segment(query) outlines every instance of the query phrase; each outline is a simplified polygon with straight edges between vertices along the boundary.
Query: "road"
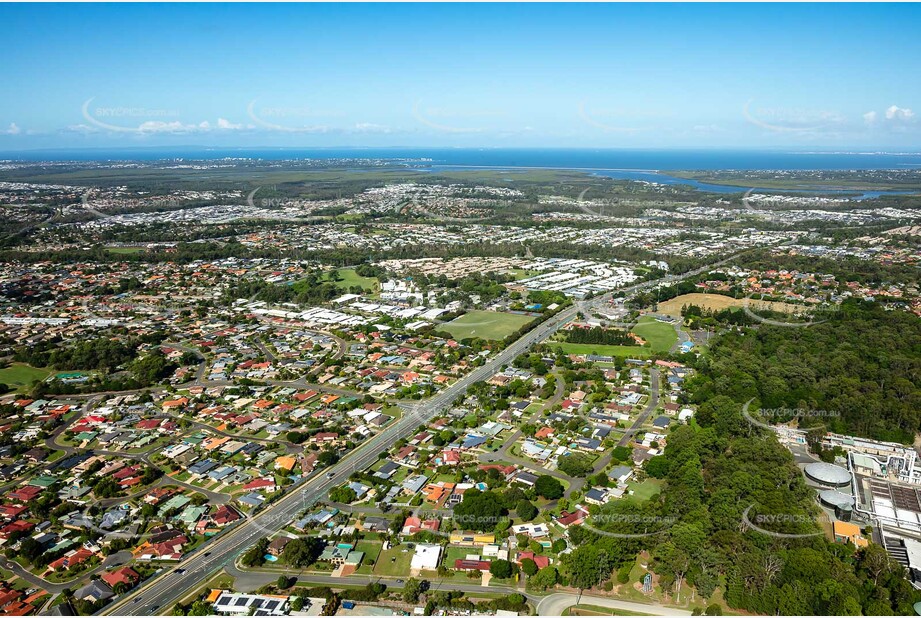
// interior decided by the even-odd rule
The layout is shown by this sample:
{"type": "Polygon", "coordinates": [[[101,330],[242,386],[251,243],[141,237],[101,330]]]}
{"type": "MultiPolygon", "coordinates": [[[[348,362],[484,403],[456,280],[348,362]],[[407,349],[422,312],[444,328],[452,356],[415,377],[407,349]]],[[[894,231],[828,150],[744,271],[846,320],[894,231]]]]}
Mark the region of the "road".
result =
{"type": "Polygon", "coordinates": [[[618,443],[617,446],[627,446],[635,433],[639,432],[644,424],[652,413],[658,407],[659,389],[659,371],[655,369],[650,369],[650,396],[647,405],[618,443]]]}
{"type": "MultiPolygon", "coordinates": [[[[584,594],[556,593],[545,596],[541,596],[520,588],[491,585],[486,588],[477,583],[432,580],[430,590],[448,589],[471,593],[518,593],[526,597],[537,609],[537,615],[544,616],[561,615],[564,610],[577,604],[590,605],[651,615],[690,616],[691,612],[654,603],[642,603],[584,594]]],[[[226,570],[235,580],[235,587],[242,591],[254,591],[267,584],[274,583],[279,576],[279,571],[242,570],[232,565],[226,570]]],[[[379,582],[385,584],[389,590],[400,590],[403,586],[398,578],[375,575],[353,575],[343,580],[353,585],[360,585],[379,582]]],[[[297,578],[299,584],[309,584],[319,586],[335,586],[338,580],[325,575],[299,574],[297,578]]]]}
{"type": "Polygon", "coordinates": [[[84,580],[104,570],[130,562],[134,558],[130,551],[124,550],[108,556],[99,564],[95,567],[78,575],[70,580],[59,583],[51,583],[27,570],[17,563],[0,555],[0,566],[12,572],[32,586],[43,589],[52,594],[59,594],[68,588],[72,590],[84,580]]]}
{"type": "Polygon", "coordinates": [[[589,605],[659,616],[691,616],[691,612],[652,603],[648,604],[624,601],[607,597],[600,597],[567,593],[555,593],[542,598],[537,605],[537,615],[542,616],[561,615],[564,610],[577,604],[589,605]]]}
{"type": "MultiPolygon", "coordinates": [[[[691,612],[669,607],[655,603],[642,603],[583,594],[559,593],[542,596],[520,588],[492,585],[484,587],[477,583],[432,580],[430,590],[448,589],[471,593],[518,593],[526,597],[537,609],[540,616],[561,615],[562,611],[579,603],[652,615],[690,616],[691,612]]],[[[389,590],[401,590],[403,585],[398,578],[375,575],[352,575],[342,580],[325,575],[297,574],[298,584],[310,584],[318,586],[335,586],[337,582],[346,582],[353,585],[360,585],[379,582],[385,584],[389,590]]],[[[243,570],[231,564],[226,570],[235,580],[235,587],[242,591],[254,591],[263,586],[277,581],[279,571],[243,570]]]]}
{"type": "MultiPolygon", "coordinates": [[[[431,398],[411,406],[407,413],[390,426],[364,443],[331,468],[318,472],[292,489],[290,493],[263,511],[221,534],[200,550],[187,557],[166,573],[148,582],[102,611],[103,615],[151,615],[167,609],[191,593],[214,572],[233,563],[234,558],[259,539],[282,528],[301,512],[325,497],[329,489],[356,470],[363,469],[378,459],[378,453],[391,447],[394,443],[415,433],[419,425],[425,423],[450,406],[452,402],[463,395],[472,384],[485,380],[535,344],[549,338],[563,325],[576,317],[577,313],[605,301],[610,295],[604,295],[590,301],[584,301],[563,310],[532,329],[488,361],[431,398]],[[183,575],[175,574],[178,568],[183,575]]],[[[668,276],[669,283],[693,276],[729,261],[736,256],[732,256],[721,261],[679,276],[668,276]]],[[[636,284],[618,291],[626,295],[657,285],[659,280],[636,284]]],[[[648,407],[637,423],[644,422],[651,411],[648,407]]]]}

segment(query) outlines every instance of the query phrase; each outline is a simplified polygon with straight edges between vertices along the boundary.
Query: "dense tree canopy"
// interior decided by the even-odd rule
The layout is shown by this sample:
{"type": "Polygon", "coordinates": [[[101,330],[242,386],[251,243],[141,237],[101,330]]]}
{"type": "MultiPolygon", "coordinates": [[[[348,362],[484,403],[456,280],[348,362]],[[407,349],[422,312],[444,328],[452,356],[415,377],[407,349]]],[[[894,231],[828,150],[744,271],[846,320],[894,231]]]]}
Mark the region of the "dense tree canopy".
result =
{"type": "Polygon", "coordinates": [[[790,410],[787,416],[771,416],[773,421],[791,420],[795,415],[801,427],[824,426],[829,430],[910,444],[921,427],[921,320],[909,313],[885,310],[872,303],[849,301],[829,321],[807,327],[792,328],[762,324],[756,329],[728,333],[715,341],[709,354],[699,365],[700,374],[690,385],[695,401],[705,402],[717,395],[727,395],[739,403],[755,397],[757,406],[774,411],[790,410]]]}

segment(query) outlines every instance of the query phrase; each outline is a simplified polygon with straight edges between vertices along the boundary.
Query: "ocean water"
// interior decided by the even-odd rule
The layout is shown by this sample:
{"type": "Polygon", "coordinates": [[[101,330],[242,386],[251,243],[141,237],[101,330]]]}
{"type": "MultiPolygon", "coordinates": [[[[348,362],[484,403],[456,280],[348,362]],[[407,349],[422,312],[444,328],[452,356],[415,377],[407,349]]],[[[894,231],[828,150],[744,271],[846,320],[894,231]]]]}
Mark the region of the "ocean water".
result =
{"type": "Polygon", "coordinates": [[[435,166],[577,169],[612,172],[619,171],[738,170],[827,170],[918,169],[921,174],[921,150],[910,153],[762,151],[718,150],[568,149],[416,148],[214,148],[191,146],[187,147],[151,148],[40,150],[0,153],[0,158],[20,160],[75,160],[84,161],[247,158],[272,160],[295,159],[366,158],[423,159],[435,166]]]}

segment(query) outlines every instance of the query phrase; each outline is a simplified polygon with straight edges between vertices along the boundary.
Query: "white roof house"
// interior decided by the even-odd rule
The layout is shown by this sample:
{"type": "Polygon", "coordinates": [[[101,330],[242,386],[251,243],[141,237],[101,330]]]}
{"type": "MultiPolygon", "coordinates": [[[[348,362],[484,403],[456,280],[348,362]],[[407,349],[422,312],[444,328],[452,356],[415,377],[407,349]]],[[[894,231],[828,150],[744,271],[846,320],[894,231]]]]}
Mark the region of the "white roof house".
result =
{"type": "Polygon", "coordinates": [[[411,570],[437,570],[440,563],[442,548],[440,545],[423,544],[416,544],[415,551],[411,561],[411,570]]]}

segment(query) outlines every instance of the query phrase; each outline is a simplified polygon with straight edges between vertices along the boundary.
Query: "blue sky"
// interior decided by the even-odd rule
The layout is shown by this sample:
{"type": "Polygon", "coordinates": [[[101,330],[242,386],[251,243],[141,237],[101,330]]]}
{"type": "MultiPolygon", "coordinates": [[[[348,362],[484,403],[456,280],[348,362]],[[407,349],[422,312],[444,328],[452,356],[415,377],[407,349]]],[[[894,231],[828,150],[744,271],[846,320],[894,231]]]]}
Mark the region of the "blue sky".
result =
{"type": "Polygon", "coordinates": [[[4,34],[0,112],[0,151],[38,148],[195,145],[234,146],[362,146],[746,148],[921,150],[921,6],[914,4],[770,5],[632,4],[405,4],[219,5],[207,4],[2,5],[0,11],[4,34]]]}

